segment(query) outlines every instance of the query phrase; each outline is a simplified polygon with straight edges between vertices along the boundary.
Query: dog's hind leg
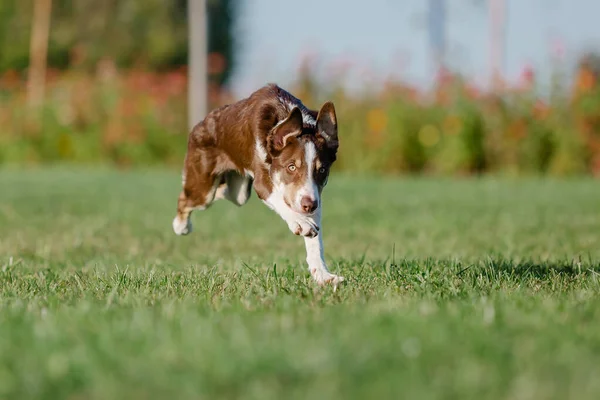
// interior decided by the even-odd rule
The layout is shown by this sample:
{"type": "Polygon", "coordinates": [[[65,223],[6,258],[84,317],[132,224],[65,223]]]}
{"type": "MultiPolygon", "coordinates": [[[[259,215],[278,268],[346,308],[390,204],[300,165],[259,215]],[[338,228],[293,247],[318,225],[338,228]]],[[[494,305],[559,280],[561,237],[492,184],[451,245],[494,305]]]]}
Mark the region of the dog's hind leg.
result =
{"type": "Polygon", "coordinates": [[[226,189],[224,192],[224,198],[239,206],[244,205],[248,200],[251,194],[252,184],[252,178],[245,176],[243,176],[234,171],[231,171],[225,174],[226,189]]]}
{"type": "Polygon", "coordinates": [[[219,186],[224,183],[221,175],[216,175],[211,172],[203,171],[202,164],[186,164],[184,171],[184,176],[183,189],[179,196],[177,207],[177,214],[173,221],[173,230],[178,235],[186,235],[192,232],[192,225],[190,219],[191,214],[193,210],[203,210],[209,207],[215,198],[215,195],[219,186]]]}

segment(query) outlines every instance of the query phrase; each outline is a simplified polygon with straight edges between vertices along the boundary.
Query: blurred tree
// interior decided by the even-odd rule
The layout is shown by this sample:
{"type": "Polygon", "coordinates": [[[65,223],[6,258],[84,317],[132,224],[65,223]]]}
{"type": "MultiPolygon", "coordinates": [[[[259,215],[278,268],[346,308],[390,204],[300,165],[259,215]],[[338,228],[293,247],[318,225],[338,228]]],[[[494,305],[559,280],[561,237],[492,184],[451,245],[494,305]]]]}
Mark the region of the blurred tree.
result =
{"type": "MultiPolygon", "coordinates": [[[[64,69],[74,67],[92,70],[100,60],[107,59],[114,61],[120,67],[140,66],[155,70],[163,70],[187,64],[188,55],[187,40],[187,0],[54,0],[48,54],[48,67],[64,69]]],[[[29,41],[31,30],[32,2],[20,0],[0,0],[0,73],[9,70],[25,71],[29,63],[29,41]]],[[[240,0],[207,0],[209,22],[208,27],[208,52],[221,55],[213,58],[220,62],[211,75],[211,80],[219,84],[226,83],[235,65],[235,47],[234,28],[240,0]]]]}
{"type": "Polygon", "coordinates": [[[188,47],[189,54],[188,71],[188,130],[191,131],[198,122],[205,117],[207,109],[208,92],[207,77],[208,60],[207,53],[207,7],[206,0],[187,0],[188,10],[188,30],[189,34],[188,47]]]}
{"type": "Polygon", "coordinates": [[[7,0],[2,0],[0,3],[0,71],[4,71],[10,69],[23,70],[27,68],[29,56],[29,40],[32,16],[33,14],[33,3],[29,1],[7,0]]]}
{"type": "MultiPolygon", "coordinates": [[[[227,82],[232,72],[234,57],[234,53],[233,26],[235,22],[236,9],[239,5],[239,1],[235,0],[210,0],[207,2],[208,12],[208,50],[209,54],[217,54],[221,55],[224,62],[220,62],[220,57],[212,62],[218,65],[209,66],[210,80],[215,83],[220,84],[227,82]]],[[[211,61],[209,58],[209,65],[211,61]]]]}
{"type": "Polygon", "coordinates": [[[28,83],[27,92],[28,102],[30,107],[37,107],[41,105],[44,97],[47,59],[48,42],[51,14],[52,0],[35,0],[34,5],[34,10],[32,22],[32,30],[30,44],[30,53],[29,51],[30,65],[28,71],[28,83]]]}

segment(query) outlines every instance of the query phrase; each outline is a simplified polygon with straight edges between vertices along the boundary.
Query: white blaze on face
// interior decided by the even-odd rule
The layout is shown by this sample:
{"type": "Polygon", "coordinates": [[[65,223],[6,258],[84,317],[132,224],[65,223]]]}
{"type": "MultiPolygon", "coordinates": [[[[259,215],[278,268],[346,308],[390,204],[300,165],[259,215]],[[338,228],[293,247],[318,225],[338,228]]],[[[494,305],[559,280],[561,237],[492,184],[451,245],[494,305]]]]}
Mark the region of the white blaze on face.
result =
{"type": "Polygon", "coordinates": [[[312,200],[320,203],[318,188],[314,179],[314,170],[315,160],[317,155],[316,148],[313,142],[307,142],[305,146],[305,157],[302,168],[307,168],[306,180],[301,188],[297,191],[296,206],[300,211],[302,209],[301,204],[302,197],[308,197],[312,200]]]}

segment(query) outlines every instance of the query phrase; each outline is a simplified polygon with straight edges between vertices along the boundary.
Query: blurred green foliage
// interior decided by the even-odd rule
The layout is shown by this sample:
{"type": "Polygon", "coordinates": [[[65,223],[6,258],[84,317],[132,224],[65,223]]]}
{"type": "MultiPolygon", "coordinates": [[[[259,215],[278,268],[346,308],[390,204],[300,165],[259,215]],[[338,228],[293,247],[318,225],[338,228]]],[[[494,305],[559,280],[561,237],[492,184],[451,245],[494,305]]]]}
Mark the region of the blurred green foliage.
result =
{"type": "Polygon", "coordinates": [[[296,89],[297,96],[316,107],[327,98],[334,101],[341,125],[340,134],[341,149],[336,168],[344,170],[373,173],[416,173],[442,175],[463,175],[487,173],[517,175],[600,175],[600,57],[591,54],[583,56],[576,71],[573,85],[567,86],[562,76],[554,74],[551,92],[546,96],[540,96],[534,70],[524,74],[521,82],[513,86],[505,86],[499,94],[482,91],[458,75],[450,73],[440,78],[432,91],[422,92],[405,82],[389,81],[381,91],[368,91],[357,97],[344,92],[342,82],[329,81],[327,85],[317,80],[315,71],[304,71],[296,89]],[[316,87],[333,89],[319,92],[316,87]]]}
{"type": "MultiPolygon", "coordinates": [[[[53,0],[48,60],[50,68],[62,69],[73,68],[93,70],[101,60],[109,60],[122,69],[140,65],[150,70],[161,71],[187,64],[187,0],[53,0]]],[[[10,70],[22,71],[27,68],[33,4],[29,1],[17,0],[1,0],[0,5],[0,73],[10,70]]],[[[218,84],[227,82],[235,63],[233,24],[239,4],[239,0],[207,0],[209,49],[210,54],[219,55],[219,65],[211,70],[211,79],[218,84]]]]}
{"type": "MultiPolygon", "coordinates": [[[[186,67],[187,35],[186,0],[53,0],[53,9],[46,97],[41,110],[27,108],[24,80],[28,59],[28,44],[32,10],[31,1],[3,0],[0,5],[0,163],[26,164],[55,162],[112,163],[123,166],[157,164],[181,165],[187,138],[187,80],[186,67]]],[[[344,91],[345,70],[361,63],[350,59],[340,71],[309,59],[294,74],[296,81],[289,89],[310,107],[317,108],[327,99],[335,102],[340,124],[341,149],[335,169],[371,173],[476,174],[487,173],[568,175],[579,174],[600,175],[600,55],[589,54],[582,58],[572,85],[565,85],[565,77],[555,73],[549,96],[540,96],[534,70],[525,70],[519,84],[496,93],[483,92],[461,77],[451,73],[441,74],[432,91],[423,92],[404,82],[388,81],[380,91],[368,88],[358,95],[344,91]]],[[[236,0],[207,0],[209,20],[209,47],[208,70],[211,80],[208,95],[211,108],[237,100],[223,87],[234,66],[233,26],[240,2],[236,0]]]]}
{"type": "MultiPolygon", "coordinates": [[[[327,85],[310,72],[289,89],[310,107],[317,108],[327,99],[335,102],[340,124],[340,154],[335,169],[363,173],[397,173],[461,175],[486,173],[552,175],[600,174],[600,87],[595,71],[582,63],[572,87],[565,87],[545,98],[537,97],[534,82],[520,87],[508,88],[501,95],[479,91],[455,75],[442,82],[431,92],[421,92],[400,82],[390,82],[380,91],[366,92],[358,96],[347,93],[332,81],[327,85]]],[[[21,78],[5,75],[0,82],[0,157],[0,163],[35,164],[53,162],[110,163],[123,166],[156,164],[181,165],[187,138],[186,102],[187,76],[184,68],[162,72],[152,72],[135,69],[94,75],[76,70],[50,75],[45,104],[38,114],[27,109],[21,78]]],[[[234,97],[223,90],[210,93],[211,107],[235,101],[234,97]]]]}

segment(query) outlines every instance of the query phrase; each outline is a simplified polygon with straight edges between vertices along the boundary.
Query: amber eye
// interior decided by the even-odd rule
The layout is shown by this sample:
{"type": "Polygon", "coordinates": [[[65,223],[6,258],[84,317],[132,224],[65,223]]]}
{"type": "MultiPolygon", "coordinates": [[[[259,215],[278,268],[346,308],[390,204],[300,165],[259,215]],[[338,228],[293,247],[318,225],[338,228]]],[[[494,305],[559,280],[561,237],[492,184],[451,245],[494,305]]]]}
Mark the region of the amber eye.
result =
{"type": "Polygon", "coordinates": [[[295,172],[296,171],[296,167],[295,164],[291,164],[288,166],[288,170],[291,172],[295,172]]]}
{"type": "Polygon", "coordinates": [[[323,167],[319,168],[318,172],[319,174],[323,174],[325,173],[325,169],[326,168],[323,167]]]}

